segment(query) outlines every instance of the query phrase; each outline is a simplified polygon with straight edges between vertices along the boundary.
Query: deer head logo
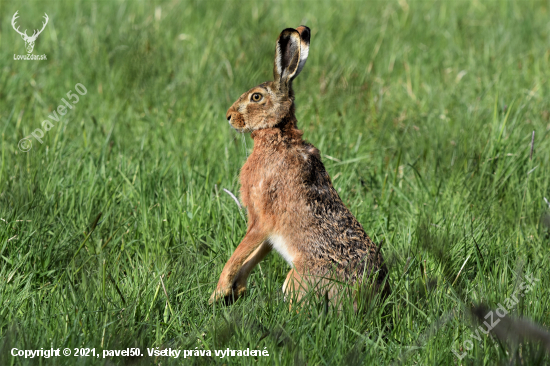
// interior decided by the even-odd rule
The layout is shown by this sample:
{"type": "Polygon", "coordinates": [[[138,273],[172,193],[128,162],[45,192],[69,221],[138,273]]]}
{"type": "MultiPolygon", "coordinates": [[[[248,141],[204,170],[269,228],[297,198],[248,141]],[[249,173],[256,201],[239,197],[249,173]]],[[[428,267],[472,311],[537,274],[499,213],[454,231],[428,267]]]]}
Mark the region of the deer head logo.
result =
{"type": "Polygon", "coordinates": [[[20,34],[23,39],[24,40],[26,49],[28,53],[32,53],[35,43],[36,40],[38,36],[44,29],[47,24],[49,19],[46,13],[45,14],[44,19],[45,17],[45,23],[43,23],[43,26],[41,30],[37,32],[37,30],[34,31],[32,36],[29,37],[26,33],[27,29],[23,32],[19,32],[19,27],[16,28],[16,21],[18,12],[17,10],[13,17],[11,22],[12,26],[16,32],[20,34]]]}

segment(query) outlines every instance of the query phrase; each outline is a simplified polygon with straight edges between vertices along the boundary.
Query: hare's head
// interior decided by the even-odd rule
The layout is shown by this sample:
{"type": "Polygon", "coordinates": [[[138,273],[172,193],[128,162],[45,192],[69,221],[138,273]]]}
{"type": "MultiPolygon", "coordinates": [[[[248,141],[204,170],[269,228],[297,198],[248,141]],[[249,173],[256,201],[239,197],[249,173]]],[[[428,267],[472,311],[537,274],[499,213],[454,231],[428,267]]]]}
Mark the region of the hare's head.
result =
{"type": "Polygon", "coordinates": [[[251,132],[255,130],[274,127],[278,125],[285,119],[293,115],[294,94],[292,88],[292,81],[301,71],[307,60],[310,40],[310,29],[305,26],[301,26],[296,29],[288,28],[282,31],[277,40],[273,72],[274,80],[260,84],[243,94],[228,110],[226,117],[232,127],[239,131],[246,131],[251,132]]]}

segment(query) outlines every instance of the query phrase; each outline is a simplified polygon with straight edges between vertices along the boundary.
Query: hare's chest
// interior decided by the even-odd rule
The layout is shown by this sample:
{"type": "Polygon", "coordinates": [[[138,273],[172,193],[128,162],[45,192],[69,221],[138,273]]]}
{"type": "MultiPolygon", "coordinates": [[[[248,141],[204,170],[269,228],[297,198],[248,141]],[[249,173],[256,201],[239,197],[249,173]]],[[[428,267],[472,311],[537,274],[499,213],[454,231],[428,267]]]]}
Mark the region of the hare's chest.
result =
{"type": "Polygon", "coordinates": [[[277,202],[278,194],[281,189],[279,182],[280,180],[280,173],[278,173],[272,169],[272,165],[265,164],[256,164],[252,166],[247,166],[246,163],[241,172],[241,197],[244,205],[248,208],[258,209],[263,211],[272,209],[272,206],[277,202]]]}

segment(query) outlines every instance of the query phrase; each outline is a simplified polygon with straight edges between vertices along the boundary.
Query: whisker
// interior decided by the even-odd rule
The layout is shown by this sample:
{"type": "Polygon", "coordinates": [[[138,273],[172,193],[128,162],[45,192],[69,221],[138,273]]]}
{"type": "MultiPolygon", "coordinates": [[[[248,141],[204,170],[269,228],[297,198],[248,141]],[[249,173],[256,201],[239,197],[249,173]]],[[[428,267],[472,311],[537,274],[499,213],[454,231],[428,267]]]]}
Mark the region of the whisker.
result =
{"type": "Polygon", "coordinates": [[[239,208],[239,210],[242,210],[242,207],[239,201],[235,195],[230,191],[228,189],[224,188],[223,191],[225,192],[235,201],[239,208]]]}
{"type": "Polygon", "coordinates": [[[246,139],[243,131],[241,131],[242,140],[244,149],[244,154],[247,159],[248,157],[248,151],[246,141],[246,139]]]}

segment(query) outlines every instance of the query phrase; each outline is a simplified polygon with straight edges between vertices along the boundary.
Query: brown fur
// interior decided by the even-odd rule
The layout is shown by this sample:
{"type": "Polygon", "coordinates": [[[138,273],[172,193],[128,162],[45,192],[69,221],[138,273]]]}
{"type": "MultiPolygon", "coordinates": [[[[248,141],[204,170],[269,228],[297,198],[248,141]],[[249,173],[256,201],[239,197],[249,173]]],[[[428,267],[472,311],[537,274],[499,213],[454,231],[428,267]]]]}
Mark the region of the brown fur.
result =
{"type": "Polygon", "coordinates": [[[248,212],[248,228],[245,236],[223,269],[216,290],[210,298],[210,302],[222,299],[230,300],[241,296],[246,289],[246,281],[252,269],[274,248],[283,255],[292,267],[283,286],[283,291],[298,301],[311,288],[320,293],[325,292],[332,301],[336,302],[344,288],[330,284],[344,283],[357,290],[361,287],[370,288],[374,291],[382,290],[386,296],[390,291],[386,281],[387,269],[377,248],[350,211],[345,206],[334,188],[322,162],[319,150],[302,139],[302,131],[298,130],[294,110],[294,94],[292,90],[292,80],[301,72],[309,47],[309,28],[302,26],[297,29],[286,29],[280,34],[277,44],[274,72],[274,81],[261,84],[245,93],[228,109],[227,117],[232,127],[238,130],[251,132],[255,147],[241,170],[241,199],[248,212]],[[254,102],[251,96],[259,92],[263,98],[258,102],[254,102]],[[301,56],[304,60],[298,65],[301,56]]]}

